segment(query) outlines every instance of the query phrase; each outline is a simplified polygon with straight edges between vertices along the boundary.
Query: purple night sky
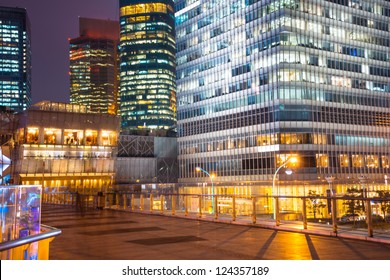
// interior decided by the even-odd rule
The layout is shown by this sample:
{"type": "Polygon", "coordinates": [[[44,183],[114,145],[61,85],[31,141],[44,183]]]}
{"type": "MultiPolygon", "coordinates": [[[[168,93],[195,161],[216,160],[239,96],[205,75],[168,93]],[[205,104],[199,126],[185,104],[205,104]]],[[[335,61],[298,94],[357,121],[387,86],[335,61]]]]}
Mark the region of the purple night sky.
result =
{"type": "Polygon", "coordinates": [[[68,38],[73,38],[78,36],[78,17],[118,20],[119,12],[119,0],[68,0],[64,1],[58,0],[0,0],[0,6],[17,7],[26,8],[30,19],[32,35],[32,94],[33,104],[40,101],[45,100],[64,102],[69,102],[69,49],[68,38]]]}

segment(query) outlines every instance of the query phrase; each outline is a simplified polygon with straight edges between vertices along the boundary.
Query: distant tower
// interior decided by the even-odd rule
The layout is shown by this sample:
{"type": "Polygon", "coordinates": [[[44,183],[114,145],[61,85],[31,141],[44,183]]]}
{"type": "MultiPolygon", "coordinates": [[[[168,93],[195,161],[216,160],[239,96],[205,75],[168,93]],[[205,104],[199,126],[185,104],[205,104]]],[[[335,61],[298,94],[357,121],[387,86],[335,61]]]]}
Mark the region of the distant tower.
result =
{"type": "Polygon", "coordinates": [[[95,19],[83,18],[79,18],[79,37],[70,40],[70,102],[73,104],[83,105],[87,106],[90,112],[117,114],[118,106],[118,53],[119,23],[116,21],[95,19]]]}
{"type": "Polygon", "coordinates": [[[19,111],[26,110],[31,104],[31,35],[29,18],[25,9],[19,8],[0,7],[0,106],[4,106],[8,107],[12,110],[19,111]]]}
{"type": "Polygon", "coordinates": [[[172,0],[120,0],[120,27],[121,31],[120,44],[120,96],[121,102],[122,132],[141,134],[154,130],[164,132],[176,124],[175,53],[174,16],[174,4],[172,0]]]}

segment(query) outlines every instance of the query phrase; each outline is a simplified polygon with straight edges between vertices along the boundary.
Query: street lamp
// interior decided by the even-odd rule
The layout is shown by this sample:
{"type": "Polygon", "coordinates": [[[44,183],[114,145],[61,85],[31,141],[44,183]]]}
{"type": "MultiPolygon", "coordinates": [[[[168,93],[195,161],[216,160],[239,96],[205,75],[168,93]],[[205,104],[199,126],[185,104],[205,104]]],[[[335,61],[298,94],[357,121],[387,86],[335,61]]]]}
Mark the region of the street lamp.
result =
{"type": "Polygon", "coordinates": [[[214,203],[214,186],[212,178],[215,176],[213,175],[212,175],[208,172],[200,167],[196,167],[196,171],[199,172],[201,171],[202,172],[209,176],[212,186],[212,214],[214,214],[214,208],[215,210],[214,203]]]}
{"type": "MultiPolygon", "coordinates": [[[[273,217],[275,220],[276,216],[275,201],[275,183],[277,174],[281,168],[282,168],[288,164],[290,162],[294,163],[298,161],[296,157],[291,157],[287,159],[282,165],[277,168],[274,174],[273,178],[272,191],[272,195],[274,199],[274,204],[273,217]]],[[[291,169],[289,169],[287,173],[289,175],[293,174],[292,173],[291,169]]],[[[279,189],[278,187],[277,195],[279,195],[279,189]]]]}

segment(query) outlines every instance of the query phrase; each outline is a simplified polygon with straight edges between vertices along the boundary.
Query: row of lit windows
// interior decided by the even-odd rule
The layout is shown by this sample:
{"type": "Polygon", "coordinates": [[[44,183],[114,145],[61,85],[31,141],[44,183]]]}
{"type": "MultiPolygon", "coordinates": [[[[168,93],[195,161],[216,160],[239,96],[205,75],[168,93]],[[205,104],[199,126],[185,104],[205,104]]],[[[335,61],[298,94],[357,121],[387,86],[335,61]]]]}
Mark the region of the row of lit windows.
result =
{"type": "Polygon", "coordinates": [[[335,145],[339,145],[367,147],[388,147],[390,144],[390,140],[387,138],[345,135],[330,135],[306,133],[277,133],[273,134],[267,134],[241,138],[230,138],[223,140],[210,140],[206,143],[201,143],[195,144],[183,142],[181,144],[180,154],[192,154],[204,152],[220,151],[225,150],[259,146],[280,145],[298,145],[302,144],[325,145],[330,144],[335,145]]]}
{"type": "Polygon", "coordinates": [[[114,131],[108,131],[104,130],[99,132],[96,130],[80,130],[68,129],[44,128],[43,131],[41,129],[34,127],[28,127],[26,130],[26,135],[23,134],[23,129],[19,131],[19,140],[21,143],[32,144],[61,144],[70,145],[105,146],[115,146],[117,141],[117,133],[114,131]],[[44,133],[43,134],[43,139],[40,139],[40,132],[44,133]]]}
{"type": "Polygon", "coordinates": [[[170,12],[173,13],[173,7],[165,3],[142,3],[138,4],[128,5],[120,8],[120,16],[124,16],[140,14],[151,13],[166,13],[170,12]]]}

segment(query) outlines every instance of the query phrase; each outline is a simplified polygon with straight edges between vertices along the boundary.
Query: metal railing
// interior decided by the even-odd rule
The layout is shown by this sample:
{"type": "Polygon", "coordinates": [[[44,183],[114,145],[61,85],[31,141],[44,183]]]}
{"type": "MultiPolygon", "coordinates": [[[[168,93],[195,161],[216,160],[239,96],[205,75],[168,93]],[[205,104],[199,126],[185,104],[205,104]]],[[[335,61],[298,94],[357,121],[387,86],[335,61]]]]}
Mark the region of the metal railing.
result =
{"type": "MultiPolygon", "coordinates": [[[[390,219],[385,221],[385,217],[378,215],[381,210],[381,203],[390,205],[390,199],[383,199],[375,197],[337,196],[274,196],[263,195],[249,196],[227,195],[179,194],[170,193],[123,192],[109,192],[92,195],[82,195],[82,208],[105,208],[164,215],[174,215],[192,218],[256,224],[268,225],[272,227],[283,225],[290,225],[306,229],[313,225],[319,226],[335,235],[342,230],[364,231],[366,236],[372,237],[375,231],[388,231],[390,236],[390,219]],[[215,207],[214,212],[212,205],[214,199],[215,207]]],[[[43,202],[65,204],[77,206],[75,194],[61,193],[57,194],[46,194],[43,202]]]]}
{"type": "Polygon", "coordinates": [[[53,241],[56,236],[61,234],[62,230],[45,225],[41,225],[41,233],[24,237],[18,239],[7,241],[0,243],[0,247],[1,257],[2,260],[25,260],[30,258],[28,257],[35,254],[31,251],[38,249],[37,250],[37,254],[32,258],[40,260],[49,260],[49,245],[51,241],[53,241]],[[32,245],[37,245],[37,248],[34,246],[32,245]]]}

